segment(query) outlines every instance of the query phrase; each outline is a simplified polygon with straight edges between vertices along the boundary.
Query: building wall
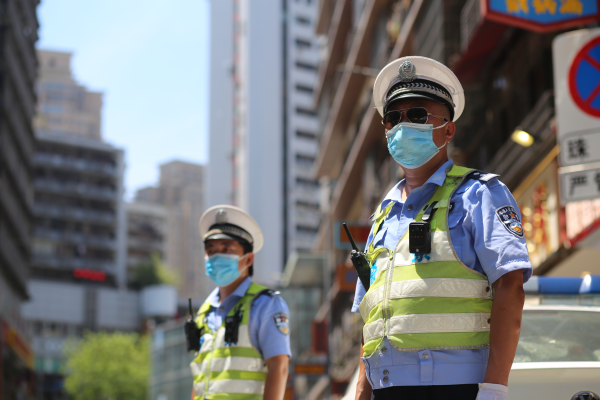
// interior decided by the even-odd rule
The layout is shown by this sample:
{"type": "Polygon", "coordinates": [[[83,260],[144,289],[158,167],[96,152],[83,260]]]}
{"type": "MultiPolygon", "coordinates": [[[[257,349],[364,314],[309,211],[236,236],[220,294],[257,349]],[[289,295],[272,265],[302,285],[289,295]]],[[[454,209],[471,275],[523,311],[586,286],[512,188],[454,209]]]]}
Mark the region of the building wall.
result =
{"type": "Polygon", "coordinates": [[[127,204],[127,268],[128,284],[131,285],[133,276],[133,271],[143,263],[151,263],[154,255],[158,256],[164,261],[166,257],[167,227],[168,217],[168,210],[161,205],[137,202],[127,204]]]}
{"type": "Polygon", "coordinates": [[[177,272],[181,281],[178,288],[178,296],[186,298],[205,298],[215,286],[205,274],[204,267],[204,248],[198,225],[200,217],[205,210],[204,202],[206,198],[204,187],[205,177],[205,166],[179,161],[173,161],[160,166],[159,186],[144,188],[136,193],[135,202],[160,204],[167,209],[167,220],[165,234],[165,262],[167,266],[177,272]]]}
{"type": "Polygon", "coordinates": [[[231,183],[233,179],[232,171],[233,119],[233,105],[234,83],[232,77],[234,71],[233,48],[233,8],[234,0],[212,0],[210,9],[211,15],[210,75],[209,84],[210,97],[209,152],[210,162],[207,168],[207,186],[205,203],[208,207],[219,204],[230,204],[232,200],[232,192],[231,183]]]}
{"type": "Polygon", "coordinates": [[[288,254],[296,249],[309,250],[320,223],[318,211],[319,195],[318,185],[312,177],[311,171],[318,149],[318,115],[313,111],[312,92],[317,76],[319,53],[313,28],[318,2],[305,2],[270,0],[253,1],[236,0],[231,2],[213,3],[211,14],[212,27],[211,46],[212,65],[211,74],[211,116],[208,206],[224,203],[238,206],[249,212],[261,226],[265,239],[265,247],[257,256],[256,280],[272,285],[281,273],[288,254]],[[223,74],[224,65],[230,65],[224,60],[232,60],[231,74],[223,74]],[[221,91],[231,87],[231,92],[221,91]],[[231,114],[224,112],[229,107],[231,114]]]}

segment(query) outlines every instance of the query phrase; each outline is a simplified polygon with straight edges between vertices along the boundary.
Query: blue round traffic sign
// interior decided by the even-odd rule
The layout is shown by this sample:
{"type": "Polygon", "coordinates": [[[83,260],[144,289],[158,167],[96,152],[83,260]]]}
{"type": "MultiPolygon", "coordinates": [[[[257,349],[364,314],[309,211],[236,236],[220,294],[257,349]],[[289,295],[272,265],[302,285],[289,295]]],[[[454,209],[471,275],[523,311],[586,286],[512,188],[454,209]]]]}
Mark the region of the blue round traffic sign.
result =
{"type": "Polygon", "coordinates": [[[576,55],[571,66],[569,73],[569,88],[572,99],[581,110],[592,116],[600,118],[600,36],[591,40],[585,45],[581,49],[576,55]]]}

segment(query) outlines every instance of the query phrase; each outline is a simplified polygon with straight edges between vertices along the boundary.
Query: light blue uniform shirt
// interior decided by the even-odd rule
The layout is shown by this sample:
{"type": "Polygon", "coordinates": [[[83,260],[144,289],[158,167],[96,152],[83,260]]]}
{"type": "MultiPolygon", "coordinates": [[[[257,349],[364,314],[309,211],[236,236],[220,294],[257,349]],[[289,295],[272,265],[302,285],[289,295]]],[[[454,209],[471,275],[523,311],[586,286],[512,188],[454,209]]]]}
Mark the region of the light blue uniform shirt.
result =
{"type": "MultiPolygon", "coordinates": [[[[496,211],[505,206],[511,206],[519,213],[517,204],[507,187],[495,178],[485,182],[474,178],[466,180],[456,191],[450,200],[453,205],[449,214],[448,223],[452,243],[460,260],[468,267],[486,275],[491,284],[507,272],[522,269],[524,283],[531,277],[532,271],[525,240],[509,230],[502,222],[496,211]]],[[[364,359],[367,376],[374,390],[392,386],[445,385],[482,383],[486,372],[489,353],[489,348],[469,350],[401,351],[394,349],[386,338],[379,349],[368,359],[364,359]],[[384,375],[388,377],[387,383],[383,382],[384,375]]],[[[384,246],[394,250],[400,238],[437,188],[443,184],[447,173],[454,164],[449,160],[420,187],[411,191],[404,204],[400,199],[405,180],[401,181],[385,197],[384,206],[393,200],[395,204],[378,232],[373,243],[375,247],[384,246]]],[[[357,283],[352,311],[359,313],[359,305],[366,293],[360,279],[357,283]]],[[[373,239],[371,230],[369,242],[373,239]]]]}
{"type": "MultiPolygon", "coordinates": [[[[286,335],[278,328],[275,316],[280,313],[284,313],[289,317],[289,310],[285,301],[278,295],[273,295],[263,294],[254,300],[251,306],[249,326],[250,332],[250,338],[253,345],[261,354],[264,360],[268,359],[275,356],[285,354],[291,357],[291,352],[289,336],[289,327],[286,335]]],[[[240,284],[236,290],[221,303],[218,296],[219,288],[217,288],[209,295],[207,299],[212,305],[206,316],[206,322],[209,328],[214,331],[218,330],[229,312],[238,302],[244,295],[252,283],[250,276],[240,284]]]]}

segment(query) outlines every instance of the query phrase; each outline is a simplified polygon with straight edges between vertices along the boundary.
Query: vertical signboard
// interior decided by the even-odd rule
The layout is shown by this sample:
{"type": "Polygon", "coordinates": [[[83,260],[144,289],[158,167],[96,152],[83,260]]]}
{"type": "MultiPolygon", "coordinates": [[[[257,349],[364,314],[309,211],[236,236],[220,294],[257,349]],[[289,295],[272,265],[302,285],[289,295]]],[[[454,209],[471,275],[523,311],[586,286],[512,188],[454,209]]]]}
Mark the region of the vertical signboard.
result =
{"type": "Polygon", "coordinates": [[[560,162],[562,167],[560,171],[561,197],[563,203],[589,199],[600,198],[600,28],[594,28],[570,32],[557,36],[553,43],[553,54],[556,112],[558,141],[561,149],[560,162]]]}

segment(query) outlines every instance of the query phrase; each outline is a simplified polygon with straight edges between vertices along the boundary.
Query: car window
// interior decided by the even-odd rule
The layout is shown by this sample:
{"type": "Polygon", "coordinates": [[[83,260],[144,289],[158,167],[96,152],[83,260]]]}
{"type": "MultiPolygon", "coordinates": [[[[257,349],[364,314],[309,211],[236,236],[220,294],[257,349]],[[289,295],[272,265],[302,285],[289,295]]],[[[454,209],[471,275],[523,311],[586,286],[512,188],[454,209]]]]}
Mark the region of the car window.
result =
{"type": "Polygon", "coordinates": [[[520,338],[514,362],[518,363],[531,362],[557,362],[580,361],[600,361],[600,316],[600,312],[594,312],[563,310],[524,310],[520,338]]]}

